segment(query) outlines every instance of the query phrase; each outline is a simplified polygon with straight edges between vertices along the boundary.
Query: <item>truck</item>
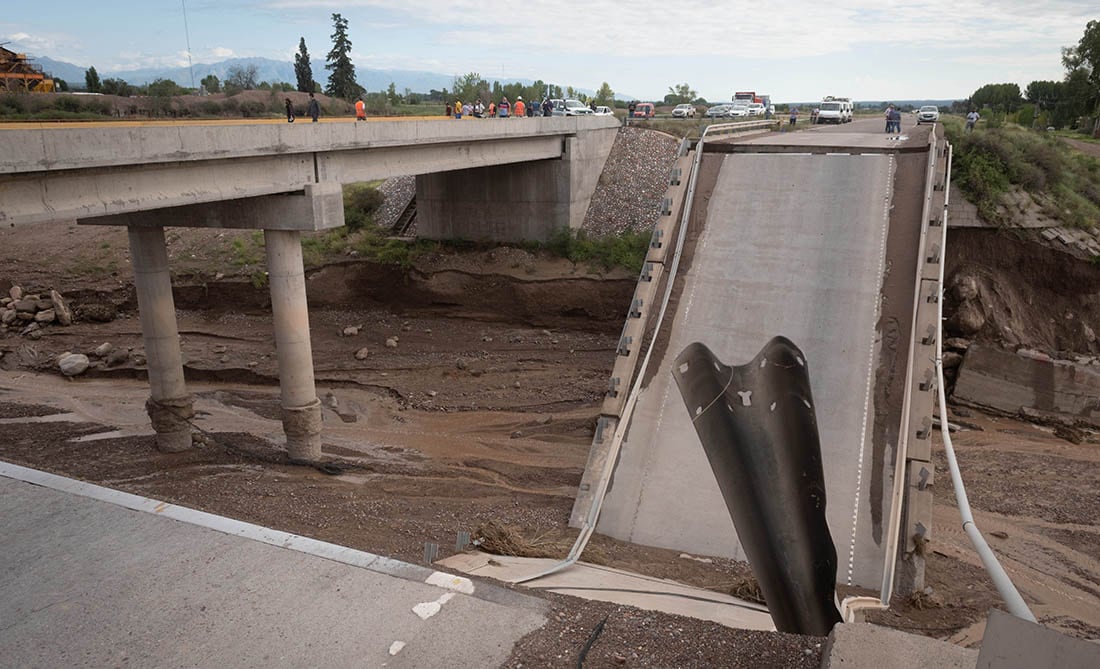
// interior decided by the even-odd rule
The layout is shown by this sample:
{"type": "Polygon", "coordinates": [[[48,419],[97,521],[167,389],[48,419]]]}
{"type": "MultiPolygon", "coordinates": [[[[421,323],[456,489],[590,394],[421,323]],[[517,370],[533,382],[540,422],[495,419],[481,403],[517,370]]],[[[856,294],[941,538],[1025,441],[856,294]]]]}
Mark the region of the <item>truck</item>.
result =
{"type": "Polygon", "coordinates": [[[758,103],[764,105],[765,109],[771,106],[771,102],[770,95],[762,94],[758,94],[753,91],[739,91],[734,93],[732,100],[735,103],[742,103],[748,106],[754,103],[758,103]]]}

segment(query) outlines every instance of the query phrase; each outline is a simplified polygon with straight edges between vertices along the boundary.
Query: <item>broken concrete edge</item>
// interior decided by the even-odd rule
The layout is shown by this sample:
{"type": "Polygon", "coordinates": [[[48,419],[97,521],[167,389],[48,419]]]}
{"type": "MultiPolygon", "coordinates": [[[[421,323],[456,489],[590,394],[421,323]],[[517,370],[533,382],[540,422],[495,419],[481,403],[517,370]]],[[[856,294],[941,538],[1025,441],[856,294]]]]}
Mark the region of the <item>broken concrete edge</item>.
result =
{"type": "Polygon", "coordinates": [[[834,626],[827,638],[822,655],[822,669],[907,669],[914,666],[966,669],[974,669],[978,658],[978,650],[965,648],[940,640],[868,623],[841,623],[834,626]]]}
{"type": "Polygon", "coordinates": [[[120,491],[6,462],[0,460],[0,476],[64,493],[163,517],[191,525],[360,568],[399,579],[417,582],[499,604],[522,607],[542,613],[549,606],[545,600],[495,585],[443,572],[379,555],[225,517],[158,500],[120,491]]]}

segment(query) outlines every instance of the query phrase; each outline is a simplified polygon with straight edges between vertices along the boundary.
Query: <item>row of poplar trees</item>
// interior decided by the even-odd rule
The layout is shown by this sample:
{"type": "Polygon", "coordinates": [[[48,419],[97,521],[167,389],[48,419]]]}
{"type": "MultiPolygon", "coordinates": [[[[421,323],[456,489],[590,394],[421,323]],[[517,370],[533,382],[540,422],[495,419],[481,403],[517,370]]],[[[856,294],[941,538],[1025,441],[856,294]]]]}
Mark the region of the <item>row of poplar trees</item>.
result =
{"type": "MultiPolygon", "coordinates": [[[[337,12],[332,15],[334,32],[331,36],[333,47],[327,54],[325,69],[330,72],[327,84],[323,92],[327,95],[348,100],[353,100],[363,94],[365,90],[356,80],[355,68],[350,58],[352,43],[348,36],[348,21],[337,12]]],[[[304,92],[317,92],[321,86],[314,81],[310,57],[303,36],[300,40],[298,53],[294,56],[294,65],[297,84],[297,90],[304,92]]]]}

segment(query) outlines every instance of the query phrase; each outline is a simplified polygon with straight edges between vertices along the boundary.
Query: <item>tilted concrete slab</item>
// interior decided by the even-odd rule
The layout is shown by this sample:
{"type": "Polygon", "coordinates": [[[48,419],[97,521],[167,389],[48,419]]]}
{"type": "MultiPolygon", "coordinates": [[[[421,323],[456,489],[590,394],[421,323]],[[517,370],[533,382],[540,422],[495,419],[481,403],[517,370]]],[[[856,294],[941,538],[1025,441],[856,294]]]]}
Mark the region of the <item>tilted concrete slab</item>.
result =
{"type": "Polygon", "coordinates": [[[954,399],[1015,414],[1023,408],[1072,416],[1100,427],[1100,368],[1093,365],[1082,365],[1069,361],[1052,360],[1044,355],[1011,352],[973,343],[968,347],[953,393],[954,399]]]}
{"type": "Polygon", "coordinates": [[[1100,666],[1100,638],[1089,641],[1070,637],[1057,631],[997,610],[991,610],[989,615],[976,665],[978,669],[1094,669],[1100,666]]]}
{"type": "Polygon", "coordinates": [[[5,666],[163,666],[254,667],[287,666],[490,667],[504,663],[517,639],[545,624],[546,602],[512,591],[358,551],[0,463],[0,606],[0,655],[5,666]],[[197,517],[209,525],[174,519],[197,517]]]}
{"type": "MultiPolygon", "coordinates": [[[[566,570],[525,583],[524,587],[546,590],[587,599],[610,602],[716,622],[731,628],[770,631],[776,630],[766,607],[717,592],[688,586],[672,581],[646,576],[608,567],[578,562],[566,570]]],[[[557,563],[555,559],[492,555],[478,551],[457,554],[435,563],[450,570],[510,582],[545,570],[557,563]]]]}
{"type": "MultiPolygon", "coordinates": [[[[868,493],[873,460],[872,431],[875,410],[872,389],[879,350],[878,319],[895,160],[891,155],[802,156],[782,154],[733,154],[706,158],[722,162],[706,213],[706,222],[681,279],[682,289],[668,340],[651,360],[651,379],[640,395],[598,526],[600,532],[623,540],[745,560],[723,499],[670,372],[675,356],[694,340],[708,344],[726,364],[743,364],[775,335],[786,335],[806,352],[819,426],[828,496],[827,518],[838,553],[838,581],[879,589],[884,565],[883,528],[872,526],[872,505],[889,506],[890,493],[873,502],[868,493]]],[[[889,458],[878,459],[886,492],[895,486],[889,458]]],[[[888,509],[882,508],[879,518],[889,517],[888,509]]]]}

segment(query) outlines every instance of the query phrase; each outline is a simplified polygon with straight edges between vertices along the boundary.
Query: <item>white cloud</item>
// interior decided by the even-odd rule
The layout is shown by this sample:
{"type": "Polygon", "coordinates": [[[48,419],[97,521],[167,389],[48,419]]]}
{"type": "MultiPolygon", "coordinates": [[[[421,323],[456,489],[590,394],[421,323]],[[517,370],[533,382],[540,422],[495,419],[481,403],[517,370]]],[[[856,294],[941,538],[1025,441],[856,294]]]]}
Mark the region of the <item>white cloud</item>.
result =
{"type": "Polygon", "coordinates": [[[817,0],[788,0],[771,8],[748,0],[681,0],[677,2],[602,0],[525,0],[507,5],[507,10],[481,0],[273,0],[269,6],[290,9],[332,8],[348,17],[356,7],[379,10],[443,30],[444,45],[471,45],[500,52],[541,44],[551,56],[556,48],[568,48],[572,53],[677,55],[776,59],[821,56],[848,51],[856,45],[892,45],[942,47],[965,45],[976,50],[1016,45],[1032,50],[1041,45],[1059,46],[1077,41],[1094,10],[1078,0],[926,0],[922,1],[840,0],[824,4],[817,0]]]}
{"type": "Polygon", "coordinates": [[[214,58],[224,59],[233,57],[236,53],[232,49],[218,46],[210,50],[210,56],[214,58]]]}

